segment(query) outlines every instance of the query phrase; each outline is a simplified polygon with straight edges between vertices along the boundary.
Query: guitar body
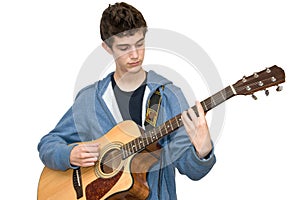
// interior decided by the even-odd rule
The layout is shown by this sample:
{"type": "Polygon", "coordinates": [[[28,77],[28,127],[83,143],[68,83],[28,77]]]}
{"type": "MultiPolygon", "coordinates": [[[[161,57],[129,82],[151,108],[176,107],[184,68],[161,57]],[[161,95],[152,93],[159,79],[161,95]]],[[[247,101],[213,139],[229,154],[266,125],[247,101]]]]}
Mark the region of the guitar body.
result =
{"type": "Polygon", "coordinates": [[[120,152],[120,147],[136,138],[141,136],[142,132],[141,128],[132,121],[124,121],[117,125],[102,137],[96,140],[82,143],[100,143],[100,151],[99,161],[92,167],[81,168],[78,170],[69,169],[65,171],[54,170],[44,167],[39,181],[38,192],[38,200],[71,200],[75,199],[86,200],[123,199],[146,199],[149,194],[149,188],[146,179],[147,173],[153,164],[157,162],[159,158],[159,148],[154,144],[149,146],[141,152],[132,155],[125,159],[122,159],[120,152]],[[83,191],[76,194],[76,188],[83,191]]]}

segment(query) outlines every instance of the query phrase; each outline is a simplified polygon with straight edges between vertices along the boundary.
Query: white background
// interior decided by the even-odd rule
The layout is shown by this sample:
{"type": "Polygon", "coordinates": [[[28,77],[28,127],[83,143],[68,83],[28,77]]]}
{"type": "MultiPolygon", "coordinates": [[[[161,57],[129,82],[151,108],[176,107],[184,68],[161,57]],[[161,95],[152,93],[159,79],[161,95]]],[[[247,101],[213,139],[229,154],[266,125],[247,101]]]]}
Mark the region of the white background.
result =
{"type": "MultiPolygon", "coordinates": [[[[142,12],[150,28],[163,28],[179,32],[198,43],[208,54],[215,64],[222,78],[224,85],[232,84],[244,75],[248,75],[275,64],[284,68],[286,75],[286,81],[283,92],[277,93],[273,87],[268,98],[261,92],[257,94],[259,100],[255,101],[249,96],[238,96],[226,102],[226,119],[219,139],[215,147],[217,162],[211,172],[202,180],[195,182],[177,174],[177,191],[179,199],[277,199],[299,199],[300,161],[299,128],[298,79],[300,36],[299,23],[300,15],[298,3],[290,0],[274,1],[269,0],[235,1],[193,1],[189,0],[181,1],[168,0],[136,1],[129,1],[142,12]]],[[[52,129],[72,103],[75,82],[81,67],[87,56],[101,43],[98,26],[102,11],[113,1],[88,0],[88,1],[69,0],[37,1],[31,0],[1,1],[0,6],[0,80],[1,102],[0,106],[1,128],[1,196],[7,199],[35,199],[39,176],[43,166],[38,157],[37,145],[41,137],[52,129]]],[[[199,100],[208,97],[204,94],[199,100]]]]}

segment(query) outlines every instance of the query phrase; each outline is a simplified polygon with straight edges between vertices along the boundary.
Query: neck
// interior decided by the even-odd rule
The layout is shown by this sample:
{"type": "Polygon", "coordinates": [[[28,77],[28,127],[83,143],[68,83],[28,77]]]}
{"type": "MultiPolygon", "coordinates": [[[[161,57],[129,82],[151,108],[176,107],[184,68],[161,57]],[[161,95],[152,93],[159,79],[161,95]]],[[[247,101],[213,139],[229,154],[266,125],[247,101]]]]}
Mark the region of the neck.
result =
{"type": "Polygon", "coordinates": [[[135,73],[123,73],[121,74],[116,71],[114,74],[114,78],[119,88],[123,91],[127,91],[127,92],[136,90],[143,82],[145,80],[146,76],[146,73],[143,69],[135,73]]]}

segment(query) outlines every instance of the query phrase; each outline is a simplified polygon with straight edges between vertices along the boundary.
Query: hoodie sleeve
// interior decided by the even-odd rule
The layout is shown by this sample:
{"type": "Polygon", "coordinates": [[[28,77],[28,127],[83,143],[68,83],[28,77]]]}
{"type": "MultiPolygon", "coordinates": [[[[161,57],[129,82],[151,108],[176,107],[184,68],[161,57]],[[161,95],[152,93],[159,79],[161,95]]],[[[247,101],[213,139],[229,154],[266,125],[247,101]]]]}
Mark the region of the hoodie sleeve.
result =
{"type": "Polygon", "coordinates": [[[70,163],[69,156],[70,158],[70,153],[74,145],[69,145],[80,140],[80,139],[77,133],[74,121],[72,112],[72,108],[70,108],[58,123],[55,128],[46,135],[42,137],[38,145],[38,149],[40,158],[44,165],[52,169],[59,170],[65,170],[72,167],[70,163]]]}
{"type": "MultiPolygon", "coordinates": [[[[174,165],[178,169],[181,174],[187,175],[190,179],[194,180],[198,180],[205,176],[212,168],[216,161],[213,149],[210,153],[208,157],[204,159],[200,159],[197,155],[194,147],[191,143],[189,138],[183,126],[176,131],[175,131],[162,140],[162,145],[164,148],[164,152],[165,164],[170,164],[174,165]]],[[[162,102],[165,121],[169,119],[189,108],[189,106],[181,90],[177,86],[171,85],[165,88],[164,95],[165,101],[162,102]]]]}

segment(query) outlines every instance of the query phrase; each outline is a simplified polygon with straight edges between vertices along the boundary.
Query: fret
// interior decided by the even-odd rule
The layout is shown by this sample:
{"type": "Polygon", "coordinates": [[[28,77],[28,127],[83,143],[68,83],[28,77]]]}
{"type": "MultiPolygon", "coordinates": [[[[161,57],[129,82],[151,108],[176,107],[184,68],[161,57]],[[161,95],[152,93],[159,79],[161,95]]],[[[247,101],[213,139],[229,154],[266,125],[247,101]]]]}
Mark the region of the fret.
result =
{"type": "Polygon", "coordinates": [[[123,146],[124,158],[126,158],[128,156],[126,148],[126,144],[124,145],[123,146]]]}
{"type": "Polygon", "coordinates": [[[170,122],[171,130],[173,131],[174,130],[171,119],[168,121],[170,122]]]}
{"type": "MultiPolygon", "coordinates": [[[[219,103],[220,98],[219,100],[218,95],[218,94],[219,93],[215,94],[210,98],[212,100],[212,104],[211,108],[212,108],[218,105],[219,103]]],[[[221,101],[223,102],[222,99],[221,101]]]]}
{"type": "Polygon", "coordinates": [[[138,146],[138,149],[141,149],[141,146],[139,138],[136,138],[138,146]]]}
{"type": "Polygon", "coordinates": [[[171,123],[173,130],[177,130],[175,129],[179,128],[176,118],[172,119],[172,125],[171,123]]]}
{"type": "Polygon", "coordinates": [[[226,88],[222,90],[222,93],[221,91],[224,100],[226,100],[230,98],[231,96],[232,98],[233,93],[231,93],[231,91],[230,87],[226,87],[226,88]],[[227,91],[229,88],[229,92],[227,91]]]}
{"type": "Polygon", "coordinates": [[[143,147],[144,148],[148,145],[147,138],[146,136],[141,136],[143,147]]]}
{"type": "Polygon", "coordinates": [[[147,138],[148,144],[147,142],[148,145],[152,143],[151,139],[152,138],[147,136],[147,138]]]}
{"type": "Polygon", "coordinates": [[[142,137],[140,137],[140,140],[141,148],[145,148],[146,145],[145,144],[144,138],[142,137]]]}
{"type": "Polygon", "coordinates": [[[208,111],[209,110],[206,104],[208,104],[204,101],[201,102],[202,107],[204,107],[204,111],[208,111]]]}
{"type": "Polygon", "coordinates": [[[231,86],[229,86],[224,89],[226,94],[226,98],[227,96],[226,100],[234,96],[235,94],[236,96],[236,92],[234,88],[230,85],[231,86]]]}
{"type": "Polygon", "coordinates": [[[182,122],[181,115],[178,119],[178,122],[179,126],[178,127],[182,126],[182,122]]]}
{"type": "Polygon", "coordinates": [[[181,116],[181,114],[178,119],[179,125],[178,127],[182,126],[183,124],[181,116]]]}
{"type": "Polygon", "coordinates": [[[168,120],[165,124],[165,125],[167,132],[168,133],[172,131],[170,130],[169,130],[171,126],[170,127],[170,122],[168,120]]]}
{"type": "Polygon", "coordinates": [[[135,139],[130,142],[132,151],[132,154],[137,152],[143,149],[145,146],[143,138],[139,137],[135,139]]]}
{"type": "Polygon", "coordinates": [[[132,140],[129,144],[129,151],[131,156],[134,152],[133,146],[134,146],[132,142],[132,140]]]}
{"type": "Polygon", "coordinates": [[[212,109],[211,108],[211,102],[210,97],[208,98],[205,100],[204,99],[205,106],[205,110],[204,111],[212,109]]]}
{"type": "Polygon", "coordinates": [[[123,159],[127,158],[127,155],[125,150],[124,149],[124,144],[121,148],[122,156],[123,159]]]}
{"type": "Polygon", "coordinates": [[[160,138],[163,136],[160,130],[161,129],[154,128],[155,133],[159,136],[157,137],[160,138]],[[158,132],[157,133],[157,131],[158,131],[158,132]]]}
{"type": "Polygon", "coordinates": [[[152,129],[149,133],[150,133],[151,141],[152,142],[154,142],[156,140],[156,136],[157,135],[153,134],[154,133],[152,129]]]}
{"type": "Polygon", "coordinates": [[[148,137],[142,137],[143,143],[143,148],[144,148],[149,144],[147,138],[148,137]]]}
{"type": "Polygon", "coordinates": [[[224,91],[226,96],[226,91],[224,90],[221,91],[220,92],[221,96],[223,100],[226,100],[226,98],[223,93],[224,91]]]}
{"type": "Polygon", "coordinates": [[[157,136],[153,130],[152,133],[152,137],[155,142],[157,140],[157,136]]]}
{"type": "Polygon", "coordinates": [[[213,105],[217,105],[215,99],[214,100],[213,95],[210,99],[211,101],[212,106],[213,105]]]}
{"type": "Polygon", "coordinates": [[[153,128],[153,131],[157,141],[158,138],[160,138],[155,128],[153,128]]]}
{"type": "Polygon", "coordinates": [[[131,146],[132,152],[133,153],[135,153],[137,149],[136,145],[135,140],[132,141],[133,145],[131,146]],[[135,151],[134,149],[135,147],[135,151]]]}
{"type": "Polygon", "coordinates": [[[146,145],[149,145],[150,143],[148,139],[147,133],[146,135],[145,133],[146,145]]]}
{"type": "Polygon", "coordinates": [[[154,142],[152,137],[151,130],[149,133],[150,135],[151,143],[153,143],[154,142]]]}
{"type": "Polygon", "coordinates": [[[163,136],[163,134],[160,128],[158,126],[157,130],[158,129],[161,136],[162,138],[163,136]]]}
{"type": "Polygon", "coordinates": [[[131,141],[129,145],[130,154],[131,156],[134,152],[134,148],[133,150],[134,145],[132,141],[131,141]]]}
{"type": "Polygon", "coordinates": [[[125,145],[125,149],[127,154],[127,156],[131,155],[131,152],[129,147],[130,143],[129,143],[125,145]]]}
{"type": "Polygon", "coordinates": [[[222,91],[219,92],[214,95],[213,96],[214,100],[217,100],[214,102],[216,102],[215,106],[218,105],[226,100],[227,99],[224,99],[222,95],[222,91]]]}
{"type": "Polygon", "coordinates": [[[206,112],[220,104],[226,100],[235,95],[230,87],[231,86],[229,86],[224,89],[220,91],[203,101],[201,103],[204,110],[206,112]]]}
{"type": "Polygon", "coordinates": [[[177,117],[176,115],[175,120],[177,124],[177,127],[180,127],[180,125],[178,121],[178,115],[177,117]]]}
{"type": "Polygon", "coordinates": [[[181,119],[181,114],[179,115],[177,115],[175,119],[177,127],[178,129],[181,125],[180,121],[181,119]]]}
{"type": "Polygon", "coordinates": [[[210,97],[205,100],[205,101],[207,108],[206,106],[207,110],[209,110],[213,107],[212,104],[213,106],[212,101],[211,99],[213,98],[210,97]]]}
{"type": "Polygon", "coordinates": [[[166,131],[164,135],[166,135],[168,132],[167,128],[164,123],[163,126],[165,130],[166,131]]]}

